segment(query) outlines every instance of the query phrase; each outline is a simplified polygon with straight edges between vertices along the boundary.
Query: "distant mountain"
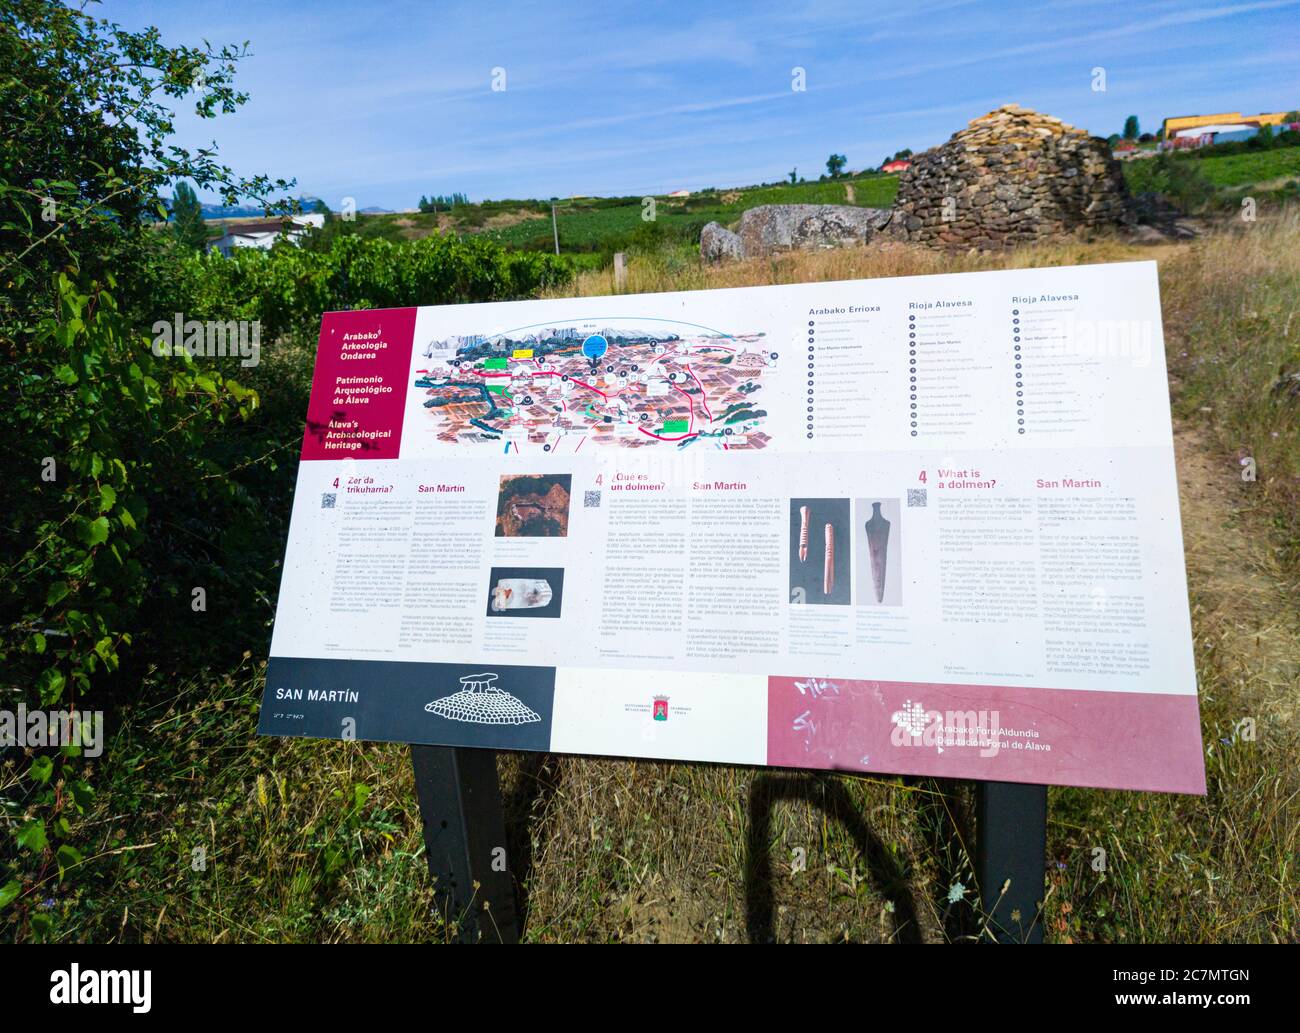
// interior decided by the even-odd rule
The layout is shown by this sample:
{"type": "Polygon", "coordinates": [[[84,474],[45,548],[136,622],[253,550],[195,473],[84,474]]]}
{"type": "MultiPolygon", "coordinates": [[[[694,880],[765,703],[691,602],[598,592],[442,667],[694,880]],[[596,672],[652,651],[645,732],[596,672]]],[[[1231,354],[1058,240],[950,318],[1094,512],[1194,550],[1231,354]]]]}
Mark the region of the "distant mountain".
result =
{"type": "Polygon", "coordinates": [[[359,209],[358,210],[359,214],[393,214],[393,210],[375,206],[371,206],[359,209]]]}

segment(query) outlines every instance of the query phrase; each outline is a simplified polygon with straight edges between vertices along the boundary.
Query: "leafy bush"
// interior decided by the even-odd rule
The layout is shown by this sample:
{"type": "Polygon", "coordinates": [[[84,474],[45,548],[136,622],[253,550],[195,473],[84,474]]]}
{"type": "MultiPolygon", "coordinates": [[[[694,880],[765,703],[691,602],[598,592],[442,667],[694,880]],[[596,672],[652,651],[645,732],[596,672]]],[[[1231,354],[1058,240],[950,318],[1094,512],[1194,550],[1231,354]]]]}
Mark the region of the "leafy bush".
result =
{"type": "Polygon", "coordinates": [[[235,67],[244,55],[242,47],[167,47],[156,30],[133,32],[87,13],[45,0],[9,0],[0,9],[0,107],[4,112],[4,133],[0,135],[0,344],[29,332],[60,303],[50,289],[58,272],[73,268],[89,283],[112,271],[124,288],[131,288],[150,219],[168,217],[161,196],[178,180],[191,180],[199,187],[218,191],[228,204],[243,196],[255,197],[270,208],[284,205],[263,196],[291,185],[283,180],[238,177],[217,161],[214,149],[186,150],[170,140],[175,116],[170,106],[185,99],[201,119],[235,111],[247,98],[234,88],[235,67]]]}
{"type": "MultiPolygon", "coordinates": [[[[26,458],[28,465],[7,477],[14,494],[7,507],[0,603],[0,665],[4,670],[4,708],[104,709],[105,698],[87,698],[93,684],[112,677],[142,623],[142,610],[182,596],[188,609],[194,570],[176,561],[192,551],[180,542],[185,508],[216,520],[251,516],[247,501],[211,458],[225,423],[249,416],[259,403],[256,393],[210,369],[199,369],[187,355],[155,357],[148,338],[129,329],[107,288],[82,292],[64,275],[56,284],[59,310],[43,322],[27,348],[2,366],[7,449],[26,458]]],[[[25,911],[33,935],[47,934],[52,915],[29,906],[82,860],[75,821],[90,803],[92,789],[78,766],[79,745],[65,742],[60,749],[38,750],[23,770],[8,770],[4,817],[12,832],[0,841],[0,860],[9,857],[8,872],[0,875],[0,900],[25,911]]]]}
{"type": "MultiPolygon", "coordinates": [[[[487,241],[434,237],[412,243],[370,241],[335,231],[310,248],[239,252],[231,259],[186,251],[148,221],[164,213],[162,193],[182,178],[231,200],[289,184],[235,177],[207,148],[191,154],[171,143],[173,115],[161,100],[191,100],[200,116],[235,110],[245,97],[233,89],[233,68],[243,51],[166,47],[152,28],[137,34],[48,0],[13,0],[0,11],[0,99],[7,116],[0,151],[0,426],[4,439],[5,518],[0,543],[0,710],[103,710],[111,721],[152,686],[153,702],[204,669],[231,669],[240,655],[265,649],[313,357],[297,340],[313,339],[323,310],[521,297],[566,280],[571,267],[548,256],[511,254],[487,241]],[[178,311],[185,319],[261,320],[262,363],[224,376],[219,362],[154,349],[150,328],[178,311]]],[[[17,939],[66,937],[82,883],[75,875],[95,870],[85,815],[93,805],[93,766],[77,743],[4,751],[0,772],[0,921],[17,939]]]]}
{"type": "Polygon", "coordinates": [[[1214,199],[1215,189],[1200,166],[1179,155],[1163,153],[1151,158],[1125,164],[1125,178],[1130,190],[1135,193],[1151,192],[1166,195],[1185,211],[1196,212],[1207,206],[1214,199]]]}

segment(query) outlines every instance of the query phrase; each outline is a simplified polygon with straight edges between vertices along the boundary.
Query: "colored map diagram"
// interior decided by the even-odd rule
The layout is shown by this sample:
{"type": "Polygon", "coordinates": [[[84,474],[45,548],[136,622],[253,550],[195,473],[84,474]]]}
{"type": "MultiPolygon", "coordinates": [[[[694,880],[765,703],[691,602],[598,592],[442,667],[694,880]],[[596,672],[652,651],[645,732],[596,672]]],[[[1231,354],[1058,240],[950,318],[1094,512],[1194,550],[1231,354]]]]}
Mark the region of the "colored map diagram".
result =
{"type": "Polygon", "coordinates": [[[417,351],[415,388],[424,392],[423,407],[439,442],[461,445],[493,445],[505,451],[539,450],[552,453],[574,453],[585,447],[763,449],[771,439],[764,429],[763,378],[770,377],[779,357],[760,333],[735,335],[692,324],[664,320],[615,318],[599,321],[526,327],[493,336],[467,336],[433,340],[417,351]]]}

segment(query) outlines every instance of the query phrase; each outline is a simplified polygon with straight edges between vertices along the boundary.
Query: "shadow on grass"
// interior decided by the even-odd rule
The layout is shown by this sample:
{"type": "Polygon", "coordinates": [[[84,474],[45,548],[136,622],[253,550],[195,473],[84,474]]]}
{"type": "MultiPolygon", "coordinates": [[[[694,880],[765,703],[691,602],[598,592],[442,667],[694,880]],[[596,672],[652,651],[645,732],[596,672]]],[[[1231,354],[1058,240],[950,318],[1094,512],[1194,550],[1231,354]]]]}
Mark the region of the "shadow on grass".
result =
{"type": "Polygon", "coordinates": [[[517,769],[509,783],[503,782],[503,800],[508,856],[511,860],[511,873],[514,880],[518,925],[521,930],[526,928],[529,915],[529,885],[534,862],[534,842],[532,832],[537,818],[545,814],[559,786],[560,768],[555,756],[548,753],[522,753],[517,756],[517,769]]]}
{"type": "Polygon", "coordinates": [[[975,829],[971,785],[951,780],[905,777],[901,784],[916,791],[916,821],[935,863],[935,873],[931,891],[945,937],[950,943],[978,938],[981,924],[973,867],[975,829]],[[951,898],[951,889],[960,884],[963,891],[956,901],[951,898]]]}
{"type": "Polygon", "coordinates": [[[752,784],[749,800],[750,813],[745,884],[748,934],[751,942],[771,942],[775,939],[771,845],[771,817],[778,801],[801,801],[820,810],[843,825],[866,860],[869,877],[880,894],[892,904],[892,939],[898,942],[921,942],[922,938],[907,865],[886,848],[842,783],[829,777],[766,773],[757,775],[752,784]]]}

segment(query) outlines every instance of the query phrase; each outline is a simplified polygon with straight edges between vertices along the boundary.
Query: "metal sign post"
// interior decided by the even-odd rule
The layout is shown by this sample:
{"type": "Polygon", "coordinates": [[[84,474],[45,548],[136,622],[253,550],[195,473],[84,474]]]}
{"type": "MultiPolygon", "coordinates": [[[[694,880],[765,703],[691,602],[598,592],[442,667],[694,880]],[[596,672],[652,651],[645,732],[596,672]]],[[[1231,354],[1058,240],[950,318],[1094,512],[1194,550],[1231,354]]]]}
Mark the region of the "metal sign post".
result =
{"type": "Polygon", "coordinates": [[[429,870],[434,879],[437,907],[449,924],[455,922],[455,939],[460,942],[517,943],[518,933],[513,880],[508,870],[504,818],[494,750],[411,745],[412,760],[429,870]]]}
{"type": "Polygon", "coordinates": [[[1040,785],[984,781],[977,783],[976,814],[976,874],[989,935],[999,943],[1041,943],[1043,939],[1041,910],[1044,893],[1046,848],[1047,787],[1040,785]]]}

